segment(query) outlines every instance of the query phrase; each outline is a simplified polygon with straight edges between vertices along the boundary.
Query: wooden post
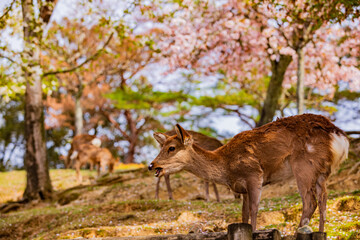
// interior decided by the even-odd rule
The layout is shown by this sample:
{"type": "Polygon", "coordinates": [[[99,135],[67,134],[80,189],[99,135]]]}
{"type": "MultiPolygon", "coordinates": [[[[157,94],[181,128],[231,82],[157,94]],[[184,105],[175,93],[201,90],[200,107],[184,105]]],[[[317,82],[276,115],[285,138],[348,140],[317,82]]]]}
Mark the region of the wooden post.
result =
{"type": "Polygon", "coordinates": [[[242,223],[234,223],[229,225],[228,226],[228,240],[252,240],[252,227],[250,224],[242,223]]]}
{"type": "Polygon", "coordinates": [[[269,229],[267,230],[258,230],[253,233],[253,240],[281,240],[281,235],[279,231],[280,230],[274,229],[269,229]]]}
{"type": "Polygon", "coordinates": [[[312,233],[296,233],[296,240],[312,240],[312,233]]]}
{"type": "Polygon", "coordinates": [[[326,240],[326,232],[313,232],[312,235],[312,240],[326,240]]]}

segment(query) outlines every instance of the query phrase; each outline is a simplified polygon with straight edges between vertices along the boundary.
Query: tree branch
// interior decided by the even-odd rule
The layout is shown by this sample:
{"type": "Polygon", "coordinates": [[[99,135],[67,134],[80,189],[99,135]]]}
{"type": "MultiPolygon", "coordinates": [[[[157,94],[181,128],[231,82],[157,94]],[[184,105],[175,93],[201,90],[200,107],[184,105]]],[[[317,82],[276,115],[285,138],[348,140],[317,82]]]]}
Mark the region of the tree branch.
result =
{"type": "Polygon", "coordinates": [[[9,57],[5,56],[0,53],[0,58],[3,58],[8,60],[13,63],[16,63],[14,60],[9,57]]]}
{"type": "Polygon", "coordinates": [[[42,77],[47,77],[45,76],[59,74],[72,72],[79,68],[80,68],[90,61],[94,60],[103,52],[106,47],[110,42],[113,36],[113,33],[111,33],[108,39],[105,43],[103,47],[94,54],[85,60],[84,62],[77,66],[67,69],[62,69],[60,70],[47,72],[42,75],[42,77]]]}
{"type": "Polygon", "coordinates": [[[360,131],[345,131],[345,132],[347,135],[360,134],[360,131]]]}
{"type": "Polygon", "coordinates": [[[9,7],[8,6],[4,14],[0,17],[0,22],[12,9],[13,5],[16,1],[17,0],[13,0],[9,7]]]}
{"type": "Polygon", "coordinates": [[[110,114],[105,111],[101,109],[100,108],[100,113],[102,113],[114,126],[115,127],[119,130],[124,137],[125,139],[129,140],[130,138],[128,134],[123,130],[121,129],[120,124],[110,115],[112,114],[110,114]]]}

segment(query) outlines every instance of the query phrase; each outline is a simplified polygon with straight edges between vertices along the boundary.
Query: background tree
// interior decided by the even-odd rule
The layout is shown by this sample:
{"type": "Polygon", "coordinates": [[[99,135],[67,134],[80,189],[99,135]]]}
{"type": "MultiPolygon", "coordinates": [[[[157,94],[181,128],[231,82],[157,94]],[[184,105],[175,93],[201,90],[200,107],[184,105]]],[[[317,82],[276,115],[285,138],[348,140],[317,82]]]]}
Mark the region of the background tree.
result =
{"type": "Polygon", "coordinates": [[[48,24],[57,0],[36,1],[38,9],[35,10],[34,1],[30,0],[24,0],[21,2],[22,6],[24,39],[23,65],[25,65],[23,73],[26,81],[25,104],[25,128],[26,150],[24,161],[25,168],[27,172],[27,183],[23,198],[27,200],[40,199],[46,199],[51,197],[52,193],[51,181],[50,181],[44,136],[44,114],[42,88],[42,78],[41,74],[42,70],[40,63],[40,53],[44,27],[48,24]],[[39,17],[36,16],[38,11],[39,17]]]}
{"type": "MultiPolygon", "coordinates": [[[[331,22],[340,22],[356,13],[356,6],[359,4],[354,1],[328,1],[316,0],[314,1],[263,1],[254,5],[253,8],[258,14],[263,26],[266,26],[266,31],[278,32],[277,38],[283,38],[284,48],[289,47],[295,51],[292,55],[296,55],[297,65],[297,75],[296,100],[298,114],[304,113],[304,93],[305,64],[304,47],[311,41],[318,42],[317,38],[319,29],[331,22]]],[[[282,82],[280,80],[277,88],[281,89],[282,82]]],[[[263,125],[261,119],[258,125],[263,125]]],[[[272,95],[269,91],[268,96],[272,95]]],[[[272,87],[270,83],[269,89],[272,87]]],[[[286,73],[283,70],[283,75],[286,73]]],[[[277,98],[280,96],[276,94],[277,98]]],[[[290,62],[285,69],[289,66],[290,62]]]]}

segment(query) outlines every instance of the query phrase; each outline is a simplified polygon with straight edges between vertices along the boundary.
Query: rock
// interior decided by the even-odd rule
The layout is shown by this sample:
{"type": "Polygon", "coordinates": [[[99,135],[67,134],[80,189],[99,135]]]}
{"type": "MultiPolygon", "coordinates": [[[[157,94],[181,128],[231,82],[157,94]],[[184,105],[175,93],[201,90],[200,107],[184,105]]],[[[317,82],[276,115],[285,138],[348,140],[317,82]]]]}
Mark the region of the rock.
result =
{"type": "Polygon", "coordinates": [[[311,227],[307,226],[309,225],[304,225],[304,226],[297,229],[297,233],[305,234],[309,234],[313,232],[311,227]]]}
{"type": "Polygon", "coordinates": [[[335,204],[335,208],[339,211],[351,211],[360,210],[360,197],[354,196],[348,196],[346,197],[340,198],[335,204]]]}

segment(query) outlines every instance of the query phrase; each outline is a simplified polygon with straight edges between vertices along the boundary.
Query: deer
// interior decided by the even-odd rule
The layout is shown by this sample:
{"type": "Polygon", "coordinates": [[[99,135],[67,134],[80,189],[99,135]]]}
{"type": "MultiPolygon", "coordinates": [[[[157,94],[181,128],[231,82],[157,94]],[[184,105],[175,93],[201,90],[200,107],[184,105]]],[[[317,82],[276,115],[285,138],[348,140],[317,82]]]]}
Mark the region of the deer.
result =
{"type": "MultiPolygon", "coordinates": [[[[90,144],[90,143],[96,146],[100,147],[101,143],[101,140],[95,136],[94,135],[84,134],[79,134],[74,137],[71,144],[71,147],[66,158],[62,158],[64,159],[64,162],[65,168],[68,168],[72,166],[73,164],[71,161],[71,157],[74,151],[77,151],[80,145],[83,144],[90,144]]],[[[90,168],[92,171],[93,165],[90,164],[90,168]]]]}
{"type": "Polygon", "coordinates": [[[116,160],[113,156],[109,149],[105,148],[101,148],[92,144],[80,144],[77,150],[73,152],[71,156],[71,160],[73,161],[75,169],[76,169],[76,174],[78,182],[82,182],[82,178],[80,172],[81,167],[87,163],[90,163],[91,166],[97,166],[97,176],[100,177],[100,170],[104,173],[107,165],[108,167],[109,173],[113,173],[113,169],[116,162],[116,160]]]}
{"type": "Polygon", "coordinates": [[[182,170],[186,170],[208,181],[227,186],[234,192],[243,195],[242,221],[247,224],[250,216],[252,229],[256,231],[256,220],[261,194],[262,186],[295,178],[302,201],[303,207],[299,227],[309,224],[310,220],[318,205],[320,214],[319,231],[323,233],[326,214],[326,204],[327,198],[326,181],[330,175],[348,155],[349,141],[345,133],[324,116],[312,114],[304,114],[282,118],[257,128],[239,133],[231,139],[228,143],[213,151],[206,150],[195,143],[192,136],[178,124],[175,126],[176,136],[168,136],[161,133],[154,133],[154,137],[162,146],[159,154],[148,167],[149,170],[155,170],[155,176],[158,177],[182,170]]]}
{"type": "MultiPolygon", "coordinates": [[[[214,138],[210,137],[198,132],[192,131],[188,131],[188,132],[193,138],[195,143],[207,150],[214,150],[222,146],[223,144],[218,140],[214,138]]],[[[169,197],[170,201],[174,199],[172,193],[172,191],[170,183],[170,178],[169,174],[165,174],[164,177],[169,197]]],[[[209,182],[205,181],[205,195],[206,201],[210,201],[209,192],[209,182]]],[[[155,196],[156,199],[159,199],[159,192],[161,176],[158,179],[157,177],[155,196]]],[[[220,202],[220,199],[218,191],[215,183],[212,183],[213,187],[216,197],[217,202],[220,202]]],[[[167,136],[167,137],[171,136],[176,135],[176,130],[171,130],[173,131],[168,131],[163,134],[167,136]]]]}

